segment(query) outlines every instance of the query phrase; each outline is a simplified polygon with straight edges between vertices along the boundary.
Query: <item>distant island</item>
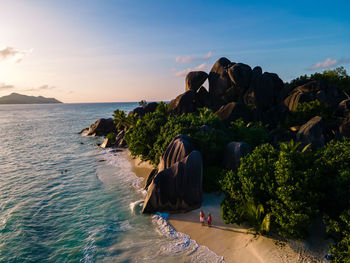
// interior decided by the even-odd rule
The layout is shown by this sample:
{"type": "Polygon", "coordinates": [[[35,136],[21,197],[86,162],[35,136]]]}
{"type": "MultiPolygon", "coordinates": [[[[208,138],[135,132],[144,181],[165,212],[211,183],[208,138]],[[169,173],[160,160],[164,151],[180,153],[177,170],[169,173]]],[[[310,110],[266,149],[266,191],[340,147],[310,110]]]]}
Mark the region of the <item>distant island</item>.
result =
{"type": "Polygon", "coordinates": [[[46,98],[42,96],[34,97],[36,96],[29,96],[16,93],[12,93],[12,94],[6,96],[0,97],[0,104],[37,104],[56,103],[63,103],[54,98],[46,98]]]}

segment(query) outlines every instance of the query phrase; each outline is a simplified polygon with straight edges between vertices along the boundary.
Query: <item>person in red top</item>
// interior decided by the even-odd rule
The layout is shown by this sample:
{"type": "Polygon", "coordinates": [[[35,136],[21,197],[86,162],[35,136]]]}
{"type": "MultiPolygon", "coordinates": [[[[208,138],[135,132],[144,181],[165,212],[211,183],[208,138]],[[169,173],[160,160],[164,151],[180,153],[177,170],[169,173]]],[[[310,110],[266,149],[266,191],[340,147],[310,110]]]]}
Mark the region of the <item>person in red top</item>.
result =
{"type": "Polygon", "coordinates": [[[208,213],[207,224],[208,222],[208,227],[211,227],[212,223],[212,220],[211,215],[212,214],[208,213]]]}

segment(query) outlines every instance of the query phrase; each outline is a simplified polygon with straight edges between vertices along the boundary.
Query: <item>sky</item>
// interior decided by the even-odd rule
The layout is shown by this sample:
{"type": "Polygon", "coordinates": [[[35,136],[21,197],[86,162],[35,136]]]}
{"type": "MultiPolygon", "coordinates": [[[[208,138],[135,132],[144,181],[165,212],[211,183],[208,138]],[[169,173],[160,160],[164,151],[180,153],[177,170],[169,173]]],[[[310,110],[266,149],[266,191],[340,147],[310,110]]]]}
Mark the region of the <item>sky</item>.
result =
{"type": "Polygon", "coordinates": [[[264,71],[277,73],[285,82],[296,77],[342,66],[350,73],[350,1],[257,1],[199,1],[195,0],[171,1],[128,0],[112,1],[67,0],[54,1],[0,0],[0,97],[15,92],[28,95],[54,97],[66,103],[93,102],[156,101],[168,101],[185,91],[185,75],[192,70],[201,70],[209,72],[216,60],[224,56],[234,62],[246,63],[252,67],[261,66],[264,71]]]}

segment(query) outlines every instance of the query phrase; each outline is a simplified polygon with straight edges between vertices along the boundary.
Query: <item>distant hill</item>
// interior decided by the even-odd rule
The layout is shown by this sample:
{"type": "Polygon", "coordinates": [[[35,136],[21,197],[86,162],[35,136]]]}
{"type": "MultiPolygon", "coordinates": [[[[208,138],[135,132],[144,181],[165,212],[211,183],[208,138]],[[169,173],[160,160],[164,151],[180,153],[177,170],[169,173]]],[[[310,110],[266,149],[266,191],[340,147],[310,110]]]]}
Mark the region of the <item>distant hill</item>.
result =
{"type": "Polygon", "coordinates": [[[56,103],[63,103],[53,98],[46,98],[42,96],[34,97],[36,96],[29,96],[16,93],[12,93],[12,94],[6,96],[0,97],[0,104],[37,104],[56,103]]]}

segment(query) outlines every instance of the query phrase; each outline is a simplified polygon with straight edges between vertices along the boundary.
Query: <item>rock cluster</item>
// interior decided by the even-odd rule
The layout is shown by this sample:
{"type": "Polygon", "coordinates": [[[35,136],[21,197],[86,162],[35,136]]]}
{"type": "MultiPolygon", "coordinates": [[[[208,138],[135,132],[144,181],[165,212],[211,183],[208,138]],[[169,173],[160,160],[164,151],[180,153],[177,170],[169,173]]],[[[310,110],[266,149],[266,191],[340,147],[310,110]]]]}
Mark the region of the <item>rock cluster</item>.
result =
{"type": "MultiPolygon", "coordinates": [[[[169,103],[168,108],[174,114],[192,113],[203,107],[213,110],[224,123],[228,125],[238,119],[242,119],[246,122],[260,121],[268,127],[272,138],[271,143],[293,139],[304,145],[310,144],[314,148],[321,147],[330,140],[343,136],[350,137],[350,99],[339,94],[337,89],[320,81],[301,80],[292,84],[284,83],[276,73],[263,72],[262,68],[258,66],[253,68],[246,64],[232,62],[224,57],[217,60],[208,74],[202,71],[196,71],[188,73],[185,80],[185,92],[179,95],[169,103]],[[314,101],[316,100],[324,103],[334,110],[333,118],[338,118],[333,123],[323,119],[319,116],[315,116],[306,122],[282,130],[277,128],[279,124],[284,124],[287,117],[296,110],[300,103],[314,101]],[[203,85],[208,79],[209,87],[208,91],[203,85]]],[[[188,211],[200,207],[202,200],[203,163],[201,153],[195,149],[190,137],[183,135],[177,135],[170,143],[162,155],[157,169],[152,170],[146,182],[147,195],[143,207],[143,213],[152,213],[157,211],[178,212],[188,211]]],[[[112,119],[100,119],[83,132],[89,135],[106,136],[109,132],[118,133],[115,139],[107,138],[101,146],[106,147],[114,146],[121,147],[127,147],[124,137],[124,130],[117,131],[112,119]]],[[[235,170],[239,167],[241,158],[248,154],[251,150],[251,146],[244,142],[229,142],[222,157],[222,165],[227,169],[235,170]]],[[[137,114],[141,117],[156,110],[158,103],[155,102],[141,105],[129,113],[130,115],[137,114]]],[[[212,132],[213,128],[204,124],[199,130],[203,132],[212,132]]],[[[219,130],[217,136],[225,136],[224,132],[219,130]]]]}

